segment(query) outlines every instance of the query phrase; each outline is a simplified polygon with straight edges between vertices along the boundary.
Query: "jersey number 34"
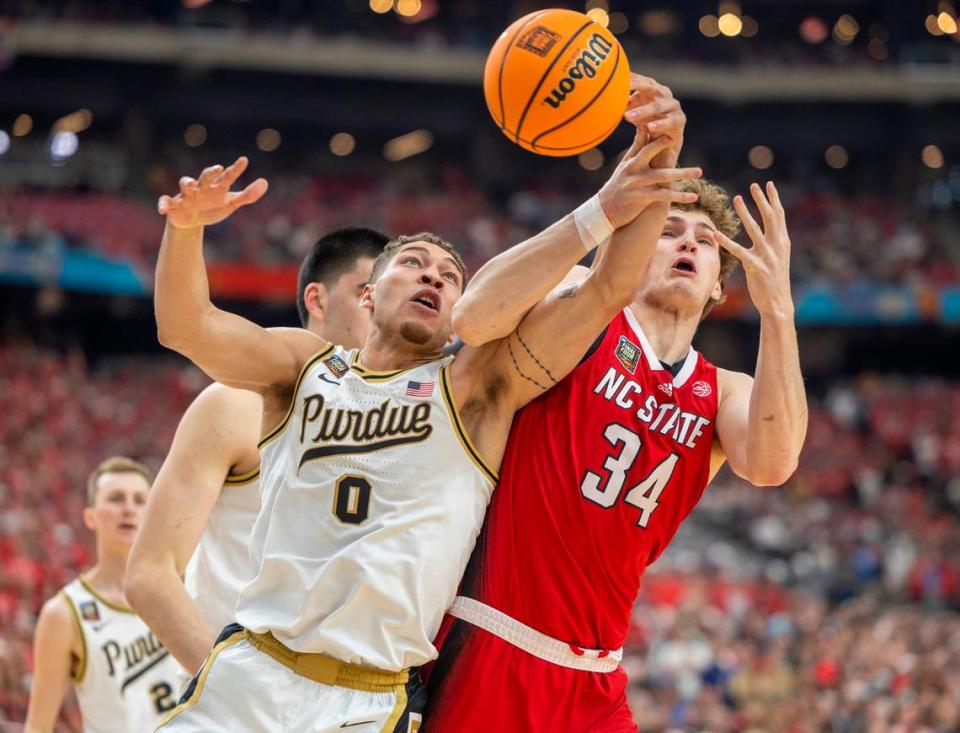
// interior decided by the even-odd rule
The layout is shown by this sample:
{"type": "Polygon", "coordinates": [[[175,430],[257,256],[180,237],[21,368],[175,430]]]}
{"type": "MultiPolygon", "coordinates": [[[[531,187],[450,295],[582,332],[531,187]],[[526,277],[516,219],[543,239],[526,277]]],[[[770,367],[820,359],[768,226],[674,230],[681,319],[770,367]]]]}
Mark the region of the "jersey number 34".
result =
{"type": "MultiPolygon", "coordinates": [[[[605,459],[603,466],[604,475],[588,470],[585,474],[580,487],[584,497],[604,508],[611,508],[618,501],[623,489],[627,474],[637,458],[643,443],[638,434],[617,423],[612,423],[604,429],[604,438],[613,446],[614,452],[605,459]]],[[[679,454],[671,453],[642,480],[627,492],[623,501],[641,510],[637,525],[643,528],[647,527],[650,518],[659,505],[659,497],[669,481],[679,458],[679,454]]]]}

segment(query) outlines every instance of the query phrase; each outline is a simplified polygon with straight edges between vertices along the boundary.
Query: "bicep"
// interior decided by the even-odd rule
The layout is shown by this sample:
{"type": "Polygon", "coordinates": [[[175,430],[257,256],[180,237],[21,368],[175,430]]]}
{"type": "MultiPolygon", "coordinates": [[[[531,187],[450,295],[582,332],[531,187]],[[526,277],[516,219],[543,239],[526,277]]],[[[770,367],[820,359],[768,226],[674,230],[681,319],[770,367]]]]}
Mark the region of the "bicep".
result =
{"type": "Polygon", "coordinates": [[[71,672],[76,631],[64,598],[58,597],[47,602],[39,617],[34,640],[34,670],[26,726],[26,731],[53,731],[65,696],[71,683],[71,672]]]}
{"type": "Polygon", "coordinates": [[[747,375],[733,372],[721,372],[723,381],[721,385],[721,398],[717,413],[716,432],[722,454],[734,472],[739,476],[744,477],[747,467],[747,440],[749,421],[750,401],[753,379],[747,375]]]}
{"type": "Polygon", "coordinates": [[[214,380],[225,385],[263,394],[277,385],[291,383],[296,379],[300,367],[305,359],[325,345],[324,341],[305,329],[267,329],[245,318],[212,306],[202,317],[202,338],[192,340],[189,346],[175,347],[214,380]]]}

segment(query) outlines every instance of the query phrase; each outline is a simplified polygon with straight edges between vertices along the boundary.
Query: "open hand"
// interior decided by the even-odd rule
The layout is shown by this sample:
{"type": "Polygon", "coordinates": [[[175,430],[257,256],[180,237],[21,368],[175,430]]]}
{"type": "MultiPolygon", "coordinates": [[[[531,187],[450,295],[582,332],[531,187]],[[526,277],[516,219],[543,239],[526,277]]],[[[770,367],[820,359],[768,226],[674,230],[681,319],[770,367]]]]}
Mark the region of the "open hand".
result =
{"type": "Polygon", "coordinates": [[[625,119],[651,137],[665,136],[671,140],[671,145],[652,161],[652,167],[675,167],[684,141],[684,132],[687,119],[679,101],[675,99],[671,89],[651,78],[635,73],[631,73],[631,94],[629,98],[625,119]]]}
{"type": "Polygon", "coordinates": [[[734,199],[734,206],[753,245],[747,249],[720,232],[713,232],[716,242],[738,258],[744,267],[749,294],[760,314],[780,314],[793,315],[793,303],[791,295],[789,268],[791,245],[787,229],[784,210],[773,182],[767,182],[765,195],[759,184],[753,183],[749,189],[759,210],[763,224],[762,230],[748,209],[743,197],[738,195],[734,199]]]}
{"type": "Polygon", "coordinates": [[[180,193],[175,196],[161,196],[158,202],[158,213],[166,216],[169,223],[176,228],[186,229],[215,224],[227,218],[240,207],[253,203],[260,199],[267,190],[269,184],[261,177],[241,191],[231,192],[231,187],[246,169],[249,161],[246,157],[241,156],[228,168],[218,165],[206,168],[197,180],[189,177],[182,177],[179,182],[180,193]]]}
{"type": "Polygon", "coordinates": [[[674,191],[670,185],[677,181],[702,177],[702,170],[698,167],[677,169],[673,168],[651,168],[651,161],[668,149],[673,143],[669,137],[659,137],[644,144],[645,133],[638,131],[635,141],[598,194],[603,211],[614,228],[619,228],[629,223],[651,204],[657,202],[691,204],[697,201],[697,193],[674,191]]]}

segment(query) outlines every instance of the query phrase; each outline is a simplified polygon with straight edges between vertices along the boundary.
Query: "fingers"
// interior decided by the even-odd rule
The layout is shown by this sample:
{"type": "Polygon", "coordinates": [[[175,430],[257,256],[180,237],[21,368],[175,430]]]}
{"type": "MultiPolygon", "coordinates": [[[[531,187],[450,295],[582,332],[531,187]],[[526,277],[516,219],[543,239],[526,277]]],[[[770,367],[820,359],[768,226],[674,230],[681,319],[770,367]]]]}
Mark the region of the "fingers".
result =
{"type": "Polygon", "coordinates": [[[162,215],[166,215],[174,204],[173,198],[167,195],[164,195],[159,198],[157,206],[158,213],[162,215]]]}
{"type": "Polygon", "coordinates": [[[229,194],[227,198],[227,203],[234,209],[254,203],[260,199],[265,194],[268,189],[268,184],[267,180],[263,178],[259,178],[250,184],[241,191],[229,194]]]}
{"type": "Polygon", "coordinates": [[[631,162],[631,165],[637,167],[648,167],[651,161],[661,152],[671,147],[673,141],[668,137],[662,136],[651,140],[637,153],[635,160],[631,162]]]}
{"type": "Polygon", "coordinates": [[[630,78],[630,86],[631,96],[639,94],[652,94],[661,86],[655,79],[636,73],[631,73],[630,78]]]}
{"type": "Polygon", "coordinates": [[[652,169],[638,177],[638,185],[649,186],[669,184],[683,180],[695,179],[702,177],[703,173],[701,168],[697,167],[688,167],[690,168],[652,169]]]}
{"type": "Polygon", "coordinates": [[[676,99],[670,98],[658,99],[646,104],[628,110],[626,114],[627,120],[635,124],[639,124],[645,121],[657,118],[680,109],[680,104],[676,99]]]}
{"type": "Polygon", "coordinates": [[[750,191],[760,213],[763,223],[765,233],[772,233],[776,226],[775,215],[771,206],[764,194],[762,189],[756,182],[750,185],[750,191]]]}
{"type": "Polygon", "coordinates": [[[698,198],[698,194],[694,192],[686,192],[678,191],[668,188],[657,188],[645,194],[645,198],[651,201],[663,201],[671,203],[686,204],[693,204],[697,202],[698,198]]]}
{"type": "Polygon", "coordinates": [[[235,162],[223,171],[220,177],[220,182],[228,188],[232,186],[246,170],[249,162],[245,156],[240,156],[235,162]]]}
{"type": "Polygon", "coordinates": [[[188,176],[180,177],[179,183],[180,195],[187,199],[191,198],[196,195],[198,189],[198,185],[196,180],[188,176]]]}
{"type": "Polygon", "coordinates": [[[775,185],[772,181],[767,181],[766,188],[767,196],[781,224],[785,227],[786,223],[785,212],[780,199],[778,191],[775,185]]]}
{"type": "Polygon", "coordinates": [[[736,258],[742,262],[746,262],[752,257],[749,249],[744,247],[730,238],[720,231],[713,231],[711,234],[716,244],[733,254],[736,258]]]}
{"type": "Polygon", "coordinates": [[[752,241],[755,245],[763,241],[763,235],[756,221],[750,213],[742,196],[738,195],[734,197],[734,207],[743,224],[745,230],[752,241]]]}
{"type": "Polygon", "coordinates": [[[205,187],[214,184],[219,176],[224,170],[222,165],[216,165],[205,168],[202,172],[199,178],[198,183],[200,187],[205,187]]]}

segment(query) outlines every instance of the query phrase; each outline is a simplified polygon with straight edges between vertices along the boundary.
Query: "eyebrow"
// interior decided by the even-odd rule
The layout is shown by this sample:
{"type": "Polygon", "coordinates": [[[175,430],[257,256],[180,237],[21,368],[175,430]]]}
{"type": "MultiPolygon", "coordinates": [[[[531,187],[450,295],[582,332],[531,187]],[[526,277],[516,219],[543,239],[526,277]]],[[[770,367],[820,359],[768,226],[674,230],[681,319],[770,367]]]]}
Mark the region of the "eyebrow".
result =
{"type": "MultiPolygon", "coordinates": [[[[716,231],[716,228],[711,224],[704,222],[695,222],[694,225],[695,226],[703,227],[711,231],[716,231]]],[[[686,224],[686,220],[682,219],[681,217],[675,216],[668,216],[667,221],[669,222],[686,224]]]]}
{"type": "MultiPolygon", "coordinates": [[[[430,251],[426,248],[415,245],[411,245],[406,247],[398,252],[398,255],[409,251],[416,250],[421,252],[428,256],[431,255],[430,251]]],[[[460,265],[454,258],[446,254],[442,259],[453,265],[462,278],[463,274],[460,265]]]]}

